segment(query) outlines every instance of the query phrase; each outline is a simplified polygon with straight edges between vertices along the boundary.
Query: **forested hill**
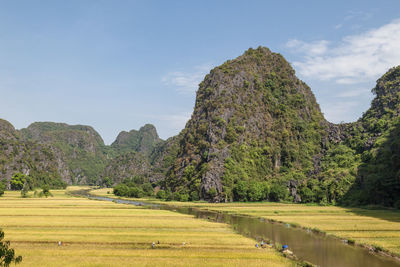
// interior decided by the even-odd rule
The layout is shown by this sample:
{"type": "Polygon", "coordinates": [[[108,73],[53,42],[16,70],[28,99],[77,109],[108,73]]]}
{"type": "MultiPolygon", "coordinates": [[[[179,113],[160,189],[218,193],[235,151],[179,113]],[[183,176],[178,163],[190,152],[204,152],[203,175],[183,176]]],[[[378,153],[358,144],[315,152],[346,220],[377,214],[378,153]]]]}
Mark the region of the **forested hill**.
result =
{"type": "Polygon", "coordinates": [[[121,132],[111,146],[106,146],[100,136],[92,127],[48,122],[34,123],[27,128],[17,132],[9,122],[0,119],[0,167],[1,173],[0,180],[9,179],[17,171],[33,177],[36,184],[50,184],[57,186],[66,183],[94,184],[127,182],[132,184],[136,181],[161,187],[164,198],[182,200],[239,201],[282,200],[300,202],[359,204],[375,204],[400,207],[400,67],[392,68],[378,80],[372,92],[375,96],[370,107],[357,122],[342,124],[333,124],[326,121],[310,88],[295,76],[295,72],[282,55],[275,53],[264,47],[247,50],[244,54],[213,69],[200,83],[192,116],[180,134],[165,141],[160,139],[154,126],[145,124],[141,129],[121,132]]]}
{"type": "Polygon", "coordinates": [[[285,190],[289,180],[299,181],[315,171],[316,157],[321,154],[326,136],[325,128],[328,124],[325,120],[310,88],[303,82],[296,78],[295,73],[288,62],[279,54],[273,53],[267,48],[261,47],[257,49],[250,49],[241,56],[213,69],[200,85],[193,114],[182,133],[178,157],[166,181],[166,185],[185,194],[198,195],[202,198],[221,201],[242,200],[263,198],[257,196],[251,197],[247,195],[248,187],[258,187],[261,191],[273,183],[285,190]]]}
{"type": "Polygon", "coordinates": [[[266,48],[260,47],[256,49],[250,49],[236,59],[228,61],[212,70],[200,84],[192,117],[180,135],[178,155],[165,181],[164,188],[175,192],[175,198],[190,199],[194,200],[200,198],[215,201],[235,201],[284,200],[300,202],[363,204],[373,203],[392,206],[400,204],[398,132],[399,98],[399,67],[392,69],[378,80],[376,87],[372,90],[376,95],[369,109],[358,122],[334,125],[325,120],[311,91],[305,83],[296,78],[294,71],[282,56],[272,52],[266,48]]]}
{"type": "Polygon", "coordinates": [[[0,182],[4,182],[4,180],[9,180],[15,172],[30,176],[31,186],[42,186],[46,184],[50,185],[53,187],[62,187],[66,184],[61,178],[59,170],[64,168],[63,164],[57,162],[56,157],[49,146],[32,141],[25,141],[10,123],[4,120],[0,119],[0,182]]]}
{"type": "Polygon", "coordinates": [[[23,174],[28,176],[33,186],[48,184],[54,187],[62,187],[67,184],[101,184],[105,177],[109,177],[112,183],[121,181],[125,178],[141,175],[154,181],[161,178],[162,170],[153,170],[150,163],[152,153],[158,145],[162,145],[163,141],[159,138],[155,127],[149,124],[145,125],[139,131],[121,132],[112,146],[106,146],[101,137],[92,127],[83,125],[69,125],[64,123],[44,122],[36,122],[18,131],[8,122],[0,119],[0,141],[2,145],[0,168],[2,172],[0,177],[1,181],[9,181],[14,174],[23,174]],[[123,138],[126,134],[129,138],[123,138]]]}
{"type": "Polygon", "coordinates": [[[364,204],[382,204],[388,206],[395,206],[400,208],[400,98],[400,66],[391,69],[378,80],[376,87],[371,90],[375,95],[370,108],[363,115],[354,125],[345,143],[359,154],[361,158],[361,162],[358,168],[357,179],[352,189],[348,192],[347,197],[349,203],[364,204]]]}

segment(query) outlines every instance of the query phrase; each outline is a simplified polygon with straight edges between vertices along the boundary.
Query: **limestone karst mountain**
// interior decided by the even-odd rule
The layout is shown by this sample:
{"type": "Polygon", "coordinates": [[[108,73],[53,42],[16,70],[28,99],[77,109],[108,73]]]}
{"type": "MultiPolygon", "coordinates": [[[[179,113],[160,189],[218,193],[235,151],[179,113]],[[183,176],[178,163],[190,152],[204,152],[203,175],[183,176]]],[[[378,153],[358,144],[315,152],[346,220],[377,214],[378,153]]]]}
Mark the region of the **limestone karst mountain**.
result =
{"type": "Polygon", "coordinates": [[[70,184],[99,184],[103,178],[109,177],[114,184],[138,175],[154,186],[159,186],[174,199],[180,200],[239,201],[282,200],[301,202],[364,204],[381,204],[389,206],[400,206],[400,125],[400,67],[392,68],[378,80],[372,92],[376,95],[370,107],[357,122],[334,125],[326,121],[310,88],[302,81],[297,78],[293,69],[283,56],[263,47],[247,50],[244,54],[213,69],[199,85],[193,114],[180,134],[165,141],[160,139],[154,126],[149,124],[135,130],[121,132],[111,146],[106,146],[98,133],[90,126],[45,122],[34,123],[18,132],[8,121],[0,120],[1,168],[3,178],[9,180],[13,172],[21,172],[34,176],[37,184],[46,183],[56,186],[63,184],[62,180],[70,184]]]}

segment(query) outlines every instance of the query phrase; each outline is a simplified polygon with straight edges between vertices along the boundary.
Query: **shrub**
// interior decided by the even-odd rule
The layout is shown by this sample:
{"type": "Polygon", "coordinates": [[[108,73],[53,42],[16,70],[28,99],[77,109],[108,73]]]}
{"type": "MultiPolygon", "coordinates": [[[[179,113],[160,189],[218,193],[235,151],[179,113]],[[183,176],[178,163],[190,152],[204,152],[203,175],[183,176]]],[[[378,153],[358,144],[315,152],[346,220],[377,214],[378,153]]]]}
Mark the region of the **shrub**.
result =
{"type": "Polygon", "coordinates": [[[123,184],[119,184],[115,186],[113,190],[114,194],[118,196],[127,196],[129,191],[129,187],[127,185],[123,184]]]}
{"type": "Polygon", "coordinates": [[[190,195],[190,199],[193,201],[198,201],[200,199],[199,195],[197,191],[192,191],[190,195]]]}
{"type": "Polygon", "coordinates": [[[238,181],[236,185],[234,186],[233,190],[234,196],[234,200],[237,201],[247,201],[247,189],[248,185],[246,181],[238,181]]]}
{"type": "Polygon", "coordinates": [[[23,188],[26,181],[26,175],[25,175],[21,173],[15,173],[12,177],[10,183],[12,191],[13,190],[21,190],[23,188]]]}
{"type": "Polygon", "coordinates": [[[255,182],[251,182],[248,191],[248,199],[251,201],[260,201],[265,198],[265,192],[262,183],[255,182]]]}
{"type": "Polygon", "coordinates": [[[161,199],[166,199],[166,192],[163,190],[159,190],[156,195],[156,198],[161,199]]]}
{"type": "Polygon", "coordinates": [[[286,187],[282,185],[277,184],[273,184],[270,189],[270,193],[269,198],[271,201],[277,201],[284,200],[286,199],[288,195],[288,191],[286,187]]]}
{"type": "Polygon", "coordinates": [[[154,195],[154,191],[153,187],[150,183],[146,183],[142,185],[142,189],[144,193],[144,195],[148,196],[152,196],[154,195]]]}
{"type": "Polygon", "coordinates": [[[6,185],[2,182],[0,182],[0,195],[1,197],[4,193],[6,188],[6,185]]]}
{"type": "Polygon", "coordinates": [[[217,192],[216,188],[212,187],[211,187],[208,192],[208,193],[210,196],[210,197],[214,198],[217,194],[217,192]]]}

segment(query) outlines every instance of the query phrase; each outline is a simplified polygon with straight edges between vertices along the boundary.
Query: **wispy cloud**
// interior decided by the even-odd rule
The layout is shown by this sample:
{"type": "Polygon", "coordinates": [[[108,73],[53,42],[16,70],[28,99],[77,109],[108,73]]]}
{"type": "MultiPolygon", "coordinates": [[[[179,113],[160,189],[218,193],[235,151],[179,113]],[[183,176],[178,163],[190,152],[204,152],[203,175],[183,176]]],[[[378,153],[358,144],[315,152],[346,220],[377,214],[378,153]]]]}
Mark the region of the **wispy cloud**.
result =
{"type": "Polygon", "coordinates": [[[302,76],[320,80],[332,80],[339,84],[352,84],[375,80],[390,68],[400,64],[400,18],[381,27],[367,31],[361,34],[353,35],[344,37],[338,44],[332,44],[326,40],[322,40],[310,42],[306,42],[299,40],[288,40],[287,47],[297,52],[302,54],[302,59],[298,61],[293,62],[293,64],[302,76]]]}
{"type": "Polygon", "coordinates": [[[297,52],[302,53],[310,57],[322,55],[326,53],[328,49],[329,41],[323,40],[316,41],[307,43],[296,39],[292,39],[287,42],[286,46],[296,51],[297,52]]]}
{"type": "Polygon", "coordinates": [[[202,64],[204,65],[195,66],[193,71],[175,71],[167,73],[166,75],[162,77],[162,83],[168,86],[173,86],[178,92],[183,93],[195,93],[198,88],[199,83],[203,80],[205,75],[211,70],[213,64],[202,64]]]}

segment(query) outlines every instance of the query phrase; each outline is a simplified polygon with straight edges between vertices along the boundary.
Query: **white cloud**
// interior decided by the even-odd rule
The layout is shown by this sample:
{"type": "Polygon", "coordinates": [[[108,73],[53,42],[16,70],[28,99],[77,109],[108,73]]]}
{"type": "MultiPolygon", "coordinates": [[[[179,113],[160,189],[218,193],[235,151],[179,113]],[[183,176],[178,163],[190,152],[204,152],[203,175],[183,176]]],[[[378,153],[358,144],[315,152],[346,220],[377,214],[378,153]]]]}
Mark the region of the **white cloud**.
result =
{"type": "Polygon", "coordinates": [[[206,74],[211,70],[212,66],[211,64],[203,64],[205,65],[196,66],[192,72],[174,71],[167,74],[162,78],[162,83],[168,86],[173,86],[178,92],[183,93],[195,93],[198,88],[199,83],[203,80],[206,74]]]}
{"type": "Polygon", "coordinates": [[[291,48],[298,52],[302,53],[308,56],[317,56],[326,53],[328,48],[329,42],[325,40],[316,41],[308,43],[296,39],[292,39],[287,42],[287,47],[291,48]]]}
{"type": "Polygon", "coordinates": [[[370,30],[363,33],[344,37],[338,44],[332,45],[328,40],[322,40],[311,42],[306,42],[298,40],[289,40],[286,46],[302,54],[303,59],[292,63],[302,76],[320,80],[333,80],[339,84],[351,84],[375,80],[390,68],[400,64],[400,18],[379,28],[370,30]]]}

